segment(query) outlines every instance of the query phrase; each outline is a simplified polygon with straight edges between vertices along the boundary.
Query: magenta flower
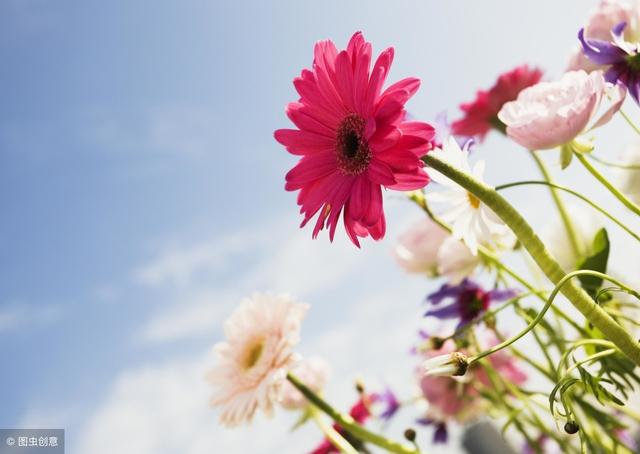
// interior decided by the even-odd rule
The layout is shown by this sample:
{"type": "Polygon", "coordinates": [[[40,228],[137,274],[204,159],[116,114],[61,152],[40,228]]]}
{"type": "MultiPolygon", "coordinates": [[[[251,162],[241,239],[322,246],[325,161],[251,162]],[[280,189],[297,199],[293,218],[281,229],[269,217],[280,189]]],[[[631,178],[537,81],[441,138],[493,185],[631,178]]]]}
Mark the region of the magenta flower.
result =
{"type": "Polygon", "coordinates": [[[424,316],[432,316],[441,319],[459,319],[458,328],[471,322],[488,310],[489,306],[493,303],[507,300],[517,296],[517,290],[513,289],[494,289],[486,292],[480,285],[468,279],[464,279],[461,283],[457,285],[445,284],[438,290],[427,297],[427,301],[434,306],[438,306],[426,312],[424,316]],[[440,305],[444,300],[448,304],[440,305]]]}
{"type": "Polygon", "coordinates": [[[608,41],[595,39],[589,39],[585,37],[584,28],[580,30],[578,36],[583,48],[584,54],[593,62],[599,65],[606,65],[605,80],[611,84],[621,83],[626,87],[636,103],[640,104],[640,43],[632,43],[625,41],[623,33],[627,23],[623,22],[614,27],[611,33],[612,37],[612,41],[608,41]]]}
{"type": "Polygon", "coordinates": [[[294,78],[294,85],[300,96],[299,101],[288,104],[286,113],[298,129],[281,129],[274,132],[275,139],[286,147],[290,153],[302,157],[296,166],[287,173],[285,189],[289,191],[299,191],[298,203],[304,216],[301,227],[317,214],[313,238],[326,226],[332,241],[341,213],[347,234],[355,245],[359,246],[358,237],[370,236],[376,240],[381,239],[386,231],[381,187],[405,191],[423,188],[429,181],[420,159],[431,147],[434,129],[426,123],[407,120],[404,105],[418,90],[421,81],[415,78],[405,78],[382,91],[382,87],[389,72],[394,53],[393,47],[383,51],[370,69],[372,54],[371,44],[358,31],[350,40],[346,50],[338,51],[331,40],[321,41],[316,44],[312,69],[304,69],[300,77],[294,78]]]}

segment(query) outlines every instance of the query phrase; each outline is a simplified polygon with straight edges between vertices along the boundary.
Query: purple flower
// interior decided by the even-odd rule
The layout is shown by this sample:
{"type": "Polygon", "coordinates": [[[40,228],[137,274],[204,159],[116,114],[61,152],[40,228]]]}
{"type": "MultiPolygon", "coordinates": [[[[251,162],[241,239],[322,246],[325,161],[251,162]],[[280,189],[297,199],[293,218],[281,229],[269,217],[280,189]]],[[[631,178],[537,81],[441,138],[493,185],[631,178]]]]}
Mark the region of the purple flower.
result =
{"type": "Polygon", "coordinates": [[[459,318],[458,328],[471,322],[488,310],[489,306],[493,303],[507,300],[517,296],[517,290],[513,289],[494,289],[486,292],[480,285],[468,279],[464,279],[460,284],[456,285],[445,284],[438,290],[427,297],[428,302],[434,306],[440,307],[431,309],[425,313],[425,316],[432,316],[441,319],[454,319],[459,318]],[[444,301],[448,302],[444,306],[439,305],[444,301]]]}
{"type": "Polygon", "coordinates": [[[384,392],[375,394],[373,398],[374,401],[383,405],[383,410],[378,416],[382,419],[389,421],[399,409],[401,405],[395,394],[388,386],[384,392]]]}
{"type": "Polygon", "coordinates": [[[433,444],[443,444],[447,442],[448,438],[448,433],[446,423],[442,421],[429,418],[422,418],[415,421],[419,424],[426,426],[434,426],[435,430],[433,436],[433,444]]]}
{"type": "Polygon", "coordinates": [[[624,40],[623,34],[626,26],[626,22],[621,22],[612,29],[612,41],[607,41],[596,39],[589,39],[585,37],[584,29],[579,30],[578,37],[582,45],[584,54],[593,62],[599,65],[609,65],[604,76],[606,81],[613,84],[620,83],[626,87],[636,103],[640,104],[640,43],[634,44],[624,40]]]}

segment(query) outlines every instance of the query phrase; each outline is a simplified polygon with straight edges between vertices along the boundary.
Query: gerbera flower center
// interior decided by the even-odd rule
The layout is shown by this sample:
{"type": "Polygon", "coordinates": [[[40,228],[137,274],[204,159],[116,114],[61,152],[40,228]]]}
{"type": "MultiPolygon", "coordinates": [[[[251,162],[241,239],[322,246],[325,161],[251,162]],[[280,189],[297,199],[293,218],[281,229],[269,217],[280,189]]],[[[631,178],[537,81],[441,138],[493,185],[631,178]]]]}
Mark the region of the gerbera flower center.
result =
{"type": "Polygon", "coordinates": [[[480,205],[480,201],[475,195],[470,192],[467,192],[467,197],[472,208],[477,209],[478,209],[480,205]]]}
{"type": "Polygon", "coordinates": [[[246,351],[243,359],[241,363],[244,370],[248,370],[254,367],[259,360],[262,355],[264,348],[264,339],[258,339],[249,345],[246,351]]]}
{"type": "Polygon", "coordinates": [[[337,129],[336,148],[338,167],[343,174],[350,175],[358,175],[366,170],[371,159],[371,152],[364,136],[365,120],[357,114],[350,114],[343,119],[337,129]]]}

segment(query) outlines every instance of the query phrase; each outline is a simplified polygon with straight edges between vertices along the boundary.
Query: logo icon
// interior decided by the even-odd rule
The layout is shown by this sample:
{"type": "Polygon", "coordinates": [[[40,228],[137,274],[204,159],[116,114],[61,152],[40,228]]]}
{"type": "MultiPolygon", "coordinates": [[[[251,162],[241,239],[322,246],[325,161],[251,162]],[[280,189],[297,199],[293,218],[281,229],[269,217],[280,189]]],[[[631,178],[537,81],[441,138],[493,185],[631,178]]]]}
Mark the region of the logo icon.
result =
{"type": "Polygon", "coordinates": [[[11,437],[8,437],[6,440],[6,444],[9,446],[14,446],[16,442],[15,438],[11,437]]]}

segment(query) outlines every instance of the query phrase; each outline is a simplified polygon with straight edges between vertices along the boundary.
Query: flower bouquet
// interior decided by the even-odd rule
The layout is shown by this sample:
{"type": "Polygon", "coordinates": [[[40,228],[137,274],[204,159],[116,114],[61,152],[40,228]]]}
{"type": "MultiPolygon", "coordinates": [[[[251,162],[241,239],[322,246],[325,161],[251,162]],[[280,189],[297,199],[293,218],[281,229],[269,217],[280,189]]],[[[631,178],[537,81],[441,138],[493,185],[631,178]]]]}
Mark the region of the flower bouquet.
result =
{"type": "Polygon", "coordinates": [[[285,109],[294,127],[275,131],[274,138],[299,160],[286,176],[285,190],[297,192],[303,227],[311,221],[313,239],[326,229],[332,242],[340,224],[355,247],[366,248],[366,238],[383,239],[387,223],[383,206],[383,188],[401,192],[425,217],[399,238],[393,254],[404,271],[440,281],[438,290],[426,296],[424,315],[431,328],[421,330],[416,320],[415,369],[407,371],[406,389],[372,389],[359,381],[351,408],[344,412],[322,395],[329,369],[324,359],[299,357],[296,348],[307,307],[287,295],[255,294],[240,304],[224,325],[226,340],[216,345],[217,362],[209,377],[216,390],[211,403],[220,409],[220,423],[231,426],[250,422],[258,410],[270,415],[277,406],[300,414],[298,425],[315,420],[322,434],[314,453],[367,452],[421,453],[421,439],[445,444],[451,425],[466,425],[489,415],[515,449],[525,452],[636,452],[634,436],[640,421],[640,406],[634,396],[640,386],[639,293],[633,282],[640,269],[638,262],[622,272],[610,259],[610,230],[630,238],[634,247],[640,247],[640,147],[635,147],[621,157],[611,157],[593,141],[613,118],[624,118],[630,138],[640,133],[640,9],[625,4],[606,0],[593,11],[584,28],[577,32],[576,50],[564,75],[554,78],[527,64],[501,74],[490,89],[478,91],[475,100],[461,105],[462,117],[449,124],[443,117],[431,124],[413,117],[404,106],[421,86],[418,78],[387,81],[395,51],[391,47],[376,56],[361,32],[355,33],[342,51],[330,39],[315,44],[312,66],[293,80],[299,98],[285,109]],[[539,169],[539,176],[504,182],[485,181],[482,145],[487,134],[500,134],[514,146],[513,159],[531,159],[539,169]],[[548,214],[551,231],[540,235],[527,220],[527,206],[509,203],[509,191],[518,187],[531,192],[530,201],[544,191],[550,193],[557,212],[548,214]],[[549,166],[563,169],[582,165],[594,185],[610,198],[605,206],[583,195],[581,187],[569,187],[553,178],[549,166]],[[389,421],[401,410],[414,416],[402,439],[394,439],[373,427],[371,420],[389,421]],[[522,273],[511,265],[515,256],[526,261],[530,273],[522,273]],[[613,205],[626,213],[612,215],[613,205]],[[627,99],[629,115],[621,108],[627,99]]]}

